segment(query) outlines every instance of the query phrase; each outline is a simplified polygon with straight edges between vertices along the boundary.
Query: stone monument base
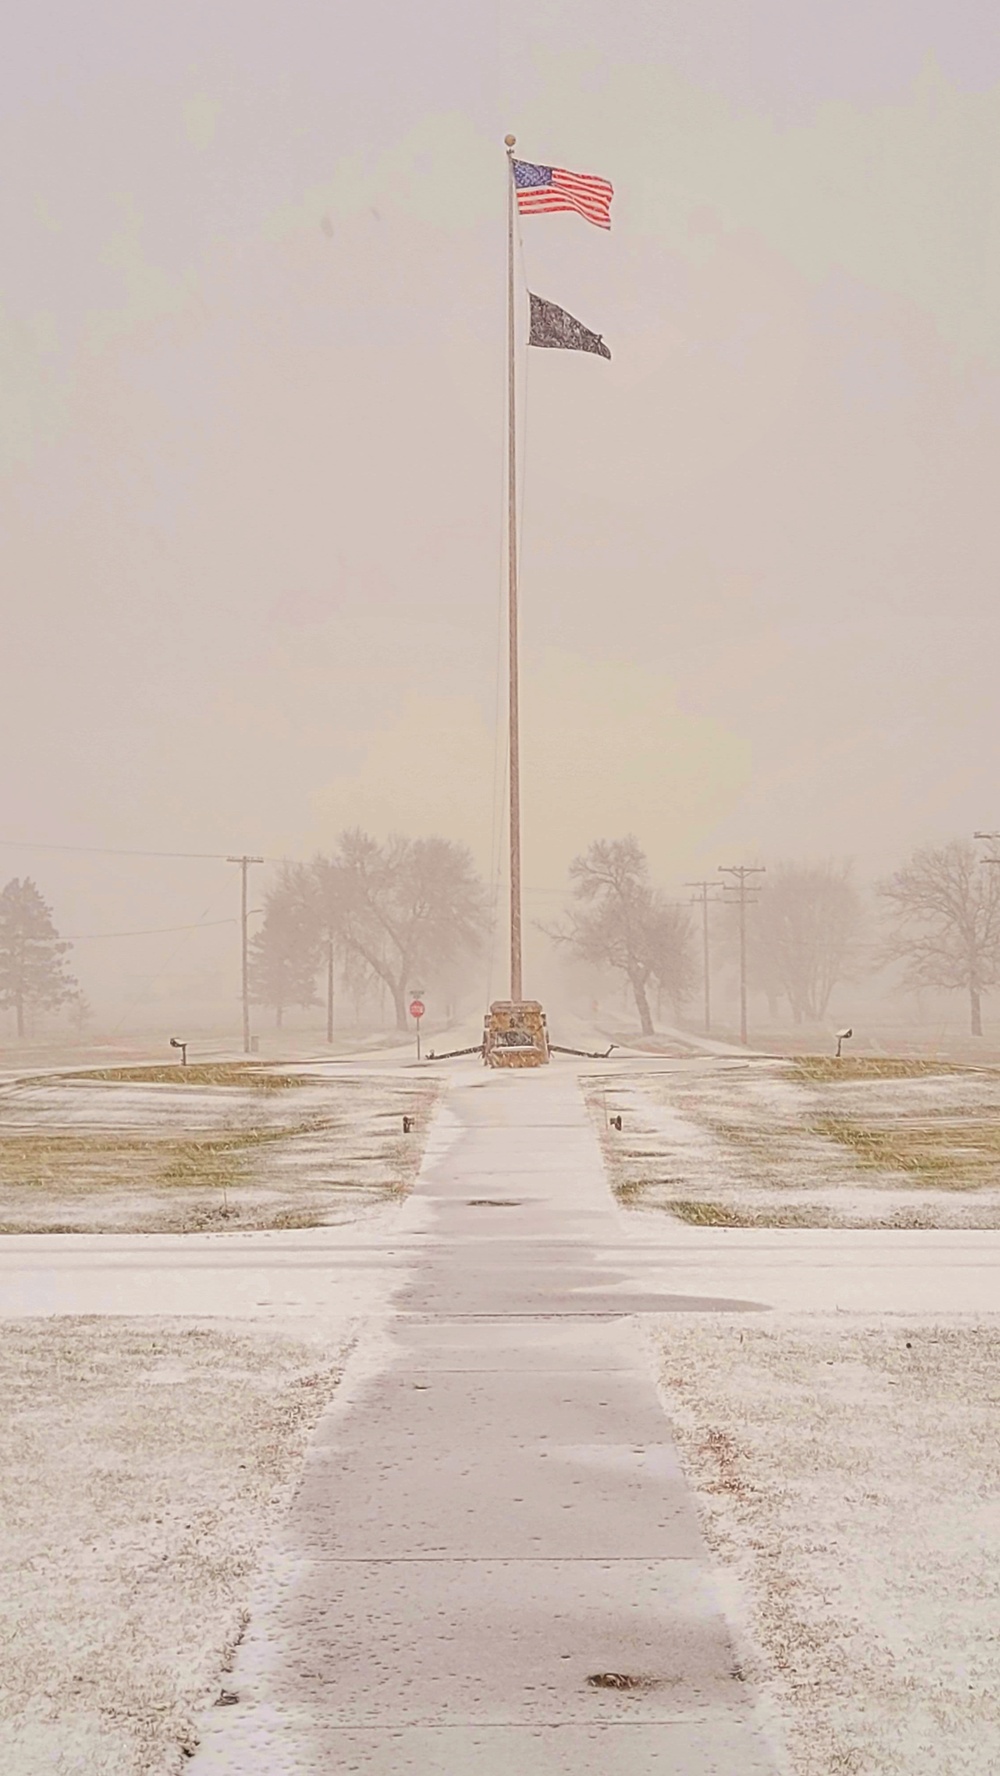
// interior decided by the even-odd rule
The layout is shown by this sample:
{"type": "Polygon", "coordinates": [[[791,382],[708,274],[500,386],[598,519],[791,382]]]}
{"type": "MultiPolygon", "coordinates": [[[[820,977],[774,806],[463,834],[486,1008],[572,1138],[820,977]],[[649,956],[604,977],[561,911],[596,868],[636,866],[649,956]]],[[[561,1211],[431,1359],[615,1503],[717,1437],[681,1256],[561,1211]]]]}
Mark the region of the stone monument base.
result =
{"type": "Polygon", "coordinates": [[[484,1064],[494,1067],[524,1068],[547,1064],[550,1058],[549,1042],[545,1014],[539,1001],[496,1001],[491,1005],[484,1024],[483,1056],[484,1064]]]}

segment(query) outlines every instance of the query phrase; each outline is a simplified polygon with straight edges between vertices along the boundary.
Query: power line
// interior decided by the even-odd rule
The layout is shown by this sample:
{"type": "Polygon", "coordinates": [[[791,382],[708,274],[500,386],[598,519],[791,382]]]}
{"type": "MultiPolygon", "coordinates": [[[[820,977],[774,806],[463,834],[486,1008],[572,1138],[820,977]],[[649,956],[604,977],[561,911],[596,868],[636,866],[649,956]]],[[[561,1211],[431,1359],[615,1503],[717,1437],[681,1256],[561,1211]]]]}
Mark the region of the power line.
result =
{"type": "MultiPolygon", "coordinates": [[[[116,1034],[133,1008],[147,997],[153,984],[164,976],[171,965],[190,938],[190,930],[198,929],[197,924],[182,935],[165,960],[161,969],[146,978],[136,995],[127,1001],[120,1017],[110,1032],[111,1036],[116,1034]]],[[[203,916],[198,925],[212,923],[203,916]]],[[[205,908],[205,915],[211,910],[210,906],[205,908]]]]}
{"type": "Polygon", "coordinates": [[[167,927],[147,928],[125,931],[76,934],[62,934],[63,941],[74,942],[93,940],[165,934],[196,929],[205,929],[213,926],[230,925],[237,923],[236,918],[231,917],[208,921],[200,921],[192,923],[167,927]]]}
{"type": "Polygon", "coordinates": [[[0,839],[0,846],[7,848],[64,852],[82,854],[142,857],[164,859],[190,859],[227,861],[225,854],[129,849],[81,845],[73,845],[38,842],[28,842],[0,839]]]}
{"type": "MultiPolygon", "coordinates": [[[[193,860],[232,861],[230,854],[161,850],[152,850],[40,842],[29,842],[0,838],[0,848],[111,856],[120,856],[166,860],[193,860]]],[[[525,885],[525,892],[567,896],[571,891],[569,887],[525,885]]],[[[267,855],[252,860],[259,863],[288,864],[300,861],[286,854],[280,857],[267,855]]],[[[489,886],[495,891],[504,886],[504,880],[491,870],[489,886]]],[[[162,930],[182,929],[186,927],[170,927],[162,930]]]]}
{"type": "MultiPolygon", "coordinates": [[[[39,842],[26,842],[0,838],[0,847],[27,850],[62,852],[66,853],[132,857],[158,859],[229,861],[228,854],[179,851],[132,849],[95,846],[58,844],[39,842]]],[[[263,863],[283,864],[298,861],[285,855],[281,857],[267,856],[254,860],[263,863]]]]}

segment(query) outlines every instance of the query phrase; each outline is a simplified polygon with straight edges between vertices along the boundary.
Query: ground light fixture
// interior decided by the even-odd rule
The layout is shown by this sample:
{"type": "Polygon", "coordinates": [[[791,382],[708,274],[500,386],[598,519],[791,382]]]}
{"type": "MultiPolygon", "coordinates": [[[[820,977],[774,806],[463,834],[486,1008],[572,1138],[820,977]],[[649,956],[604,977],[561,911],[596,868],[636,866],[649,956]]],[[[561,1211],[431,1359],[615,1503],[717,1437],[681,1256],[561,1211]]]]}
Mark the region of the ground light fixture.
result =
{"type": "Polygon", "coordinates": [[[837,1048],[836,1049],[836,1058],[841,1058],[842,1054],[842,1046],[843,1042],[853,1037],[853,1028],[847,1028],[836,1033],[837,1048]]]}
{"type": "Polygon", "coordinates": [[[169,1040],[171,1048],[180,1049],[181,1059],[181,1065],[187,1065],[187,1049],[188,1045],[187,1041],[182,1041],[172,1036],[169,1040]]]}

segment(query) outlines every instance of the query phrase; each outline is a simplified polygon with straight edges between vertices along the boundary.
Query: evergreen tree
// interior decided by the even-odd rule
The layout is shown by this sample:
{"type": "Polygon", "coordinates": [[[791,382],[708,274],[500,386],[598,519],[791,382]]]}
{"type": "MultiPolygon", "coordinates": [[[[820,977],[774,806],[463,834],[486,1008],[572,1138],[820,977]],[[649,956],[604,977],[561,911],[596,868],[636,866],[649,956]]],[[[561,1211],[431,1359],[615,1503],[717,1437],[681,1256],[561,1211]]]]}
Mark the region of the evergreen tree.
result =
{"type": "Polygon", "coordinates": [[[59,938],[50,909],[32,880],[13,878],[0,893],[0,1005],[15,1008],[18,1038],[25,1034],[25,1011],[33,1007],[54,1008],[74,998],[78,990],[76,982],[66,969],[63,958],[71,946],[59,938]]]}
{"type": "Polygon", "coordinates": [[[322,955],[320,932],[317,927],[314,893],[309,873],[304,866],[286,866],[266,896],[262,925],[250,943],[250,984],[254,1000],[274,1009],[276,1026],[281,1027],[284,1011],[293,1005],[310,1006],[317,1002],[315,986],[322,955]]]}

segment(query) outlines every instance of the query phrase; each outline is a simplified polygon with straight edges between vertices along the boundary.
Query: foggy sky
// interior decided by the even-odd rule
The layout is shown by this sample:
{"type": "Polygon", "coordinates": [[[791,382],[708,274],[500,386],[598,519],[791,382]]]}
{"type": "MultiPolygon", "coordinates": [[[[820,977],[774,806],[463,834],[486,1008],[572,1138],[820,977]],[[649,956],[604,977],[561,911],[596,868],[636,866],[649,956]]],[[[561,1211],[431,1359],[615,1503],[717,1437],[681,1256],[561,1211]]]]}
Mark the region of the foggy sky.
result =
{"type": "MultiPolygon", "coordinates": [[[[635,831],[666,882],[749,856],[855,856],[862,874],[891,868],[913,844],[1000,824],[996,712],[1000,355],[1000,15],[991,0],[657,0],[391,4],[60,4],[20,10],[3,68],[0,331],[4,642],[0,658],[6,789],[0,839],[306,857],[345,825],[442,833],[470,843],[484,872],[496,851],[498,609],[501,590],[505,130],[525,157],[607,175],[617,188],[609,237],[570,215],[523,220],[527,282],[606,336],[614,360],[536,351],[526,372],[523,556],[525,872],[536,914],[550,908],[571,856],[593,837],[635,831]]],[[[1,848],[0,876],[33,873],[69,932],[230,915],[237,881],[225,864],[120,863],[1,848]]],[[[77,954],[77,972],[160,967],[173,939],[139,950],[77,954]]],[[[201,950],[223,960],[234,937],[223,927],[201,950]]]]}

